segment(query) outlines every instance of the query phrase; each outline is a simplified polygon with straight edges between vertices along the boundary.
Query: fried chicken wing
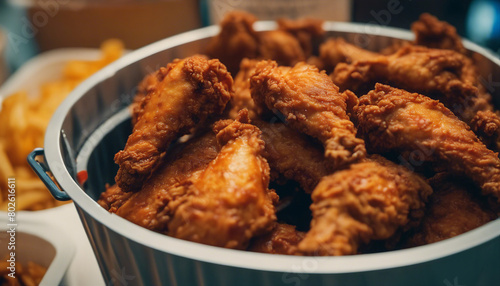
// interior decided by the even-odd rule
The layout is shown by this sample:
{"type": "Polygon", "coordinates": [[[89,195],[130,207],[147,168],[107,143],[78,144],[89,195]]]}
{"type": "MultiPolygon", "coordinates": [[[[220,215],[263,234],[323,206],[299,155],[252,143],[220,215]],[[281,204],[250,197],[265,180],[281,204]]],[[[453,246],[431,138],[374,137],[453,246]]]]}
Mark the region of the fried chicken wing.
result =
{"type": "MultiPolygon", "coordinates": [[[[425,13],[420,16],[419,20],[412,24],[412,30],[414,33],[416,38],[414,44],[436,49],[444,49],[453,50],[467,56],[468,52],[463,45],[461,37],[457,33],[455,28],[446,22],[440,21],[435,17],[427,13],[425,13]]],[[[472,58],[465,57],[464,62],[464,66],[462,70],[462,78],[468,81],[478,88],[477,98],[474,97],[468,102],[470,106],[464,106],[463,109],[468,109],[472,108],[471,115],[478,111],[491,111],[495,108],[493,108],[491,96],[479,82],[477,68],[472,58]]],[[[486,130],[479,130],[479,132],[489,132],[486,130]]]]}
{"type": "MultiPolygon", "coordinates": [[[[454,51],[446,50],[430,49],[423,47],[407,45],[391,56],[381,56],[371,60],[360,60],[351,64],[341,63],[337,65],[332,75],[333,80],[342,90],[347,89],[355,91],[367,91],[377,82],[393,85],[414,92],[421,93],[441,101],[465,121],[470,122],[476,111],[485,108],[476,105],[474,101],[478,96],[478,90],[464,69],[468,61],[466,57],[454,51]]],[[[484,104],[481,100],[478,104],[484,104]]]]}
{"type": "Polygon", "coordinates": [[[282,18],[277,20],[278,25],[278,29],[284,31],[293,35],[299,42],[304,53],[306,57],[310,57],[313,53],[314,46],[314,42],[321,39],[325,35],[325,31],[323,28],[323,20],[316,19],[310,18],[304,18],[295,20],[282,18]]]}
{"type": "Polygon", "coordinates": [[[258,106],[265,106],[269,109],[283,114],[290,126],[298,130],[316,138],[322,142],[325,148],[325,156],[330,159],[335,168],[355,161],[362,158],[366,155],[364,143],[361,139],[356,138],[356,130],[348,115],[348,111],[356,104],[357,97],[350,92],[340,93],[338,87],[333,84],[325,72],[320,72],[316,67],[303,63],[299,63],[292,68],[277,66],[276,62],[270,61],[264,61],[259,63],[254,74],[251,78],[251,91],[252,97],[258,106]]]}
{"type": "Polygon", "coordinates": [[[383,153],[393,151],[402,152],[407,163],[417,160],[417,165],[427,161],[444,167],[456,174],[464,174],[477,184],[485,195],[493,195],[500,200],[500,160],[497,154],[487,148],[468,127],[465,123],[461,121],[448,109],[438,101],[416,93],[412,93],[385,85],[377,84],[374,90],[361,97],[356,110],[359,134],[364,137],[370,153],[383,153]],[[408,156],[418,157],[417,159],[408,156]]]}
{"type": "Polygon", "coordinates": [[[259,54],[259,58],[264,59],[271,59],[276,61],[279,65],[292,66],[299,62],[306,60],[306,56],[298,40],[293,35],[281,30],[266,31],[259,35],[260,45],[259,54]]]}
{"type": "MultiPolygon", "coordinates": [[[[463,69],[464,77],[478,88],[478,94],[477,98],[472,98],[468,103],[474,109],[468,113],[475,114],[470,125],[474,131],[486,145],[494,150],[499,150],[497,145],[498,137],[497,132],[500,128],[500,118],[497,114],[492,112],[494,109],[491,96],[479,82],[477,68],[471,58],[467,58],[463,69]]],[[[420,19],[412,25],[412,29],[416,36],[415,43],[416,44],[432,48],[454,50],[465,55],[467,54],[467,50],[463,46],[461,38],[457,33],[455,28],[444,21],[440,21],[435,17],[429,14],[425,13],[420,16],[420,19]]],[[[469,106],[464,106],[463,109],[469,109],[469,106]]]]}
{"type": "MultiPolygon", "coordinates": [[[[478,88],[477,96],[470,98],[465,106],[458,106],[451,109],[459,109],[459,112],[464,112],[468,114],[465,119],[469,119],[473,115],[470,125],[472,129],[488,147],[494,150],[499,150],[498,134],[500,129],[500,118],[497,113],[492,112],[494,109],[491,96],[479,82],[477,68],[471,58],[465,58],[463,70],[463,77],[478,88]]],[[[457,34],[456,29],[448,23],[439,20],[430,14],[425,13],[420,16],[419,20],[412,24],[412,29],[416,37],[414,44],[425,46],[430,48],[454,50],[462,54],[466,55],[467,51],[463,46],[461,37],[457,34]]]]}
{"type": "Polygon", "coordinates": [[[414,43],[417,45],[425,46],[430,48],[454,50],[465,55],[467,50],[463,46],[461,38],[457,33],[455,27],[443,21],[440,21],[435,17],[427,13],[420,14],[419,20],[413,23],[411,29],[415,35],[415,39],[414,43]]]}
{"type": "Polygon", "coordinates": [[[294,130],[282,123],[269,123],[262,120],[254,120],[253,124],[259,127],[262,132],[262,137],[265,142],[265,149],[264,156],[267,160],[271,168],[271,175],[275,172],[289,180],[293,180],[299,183],[306,193],[311,193],[321,179],[323,177],[333,172],[325,158],[323,148],[314,142],[305,135],[294,130]]]}
{"type": "Polygon", "coordinates": [[[244,58],[256,58],[259,53],[259,40],[258,35],[253,28],[253,23],[258,20],[254,15],[241,11],[233,11],[226,14],[220,25],[221,32],[211,40],[206,49],[206,54],[213,58],[216,58],[226,65],[229,71],[234,74],[237,72],[240,62],[244,58]]]}
{"type": "Polygon", "coordinates": [[[356,254],[360,245],[366,244],[373,240],[388,239],[401,229],[406,230],[417,225],[424,213],[425,201],[432,192],[431,188],[424,179],[411,172],[404,167],[393,163],[379,156],[374,156],[366,161],[351,165],[349,169],[339,171],[323,179],[312,193],[313,204],[311,206],[313,217],[311,228],[298,246],[299,253],[310,255],[345,255],[356,254]]]}
{"type": "Polygon", "coordinates": [[[324,66],[322,67],[328,72],[332,72],[336,65],[340,63],[345,63],[350,64],[357,61],[371,60],[381,56],[380,54],[363,49],[351,44],[346,42],[343,38],[331,38],[326,41],[320,46],[320,58],[324,66]]]}
{"type": "Polygon", "coordinates": [[[310,19],[290,20],[284,19],[278,20],[279,29],[275,30],[258,33],[254,30],[253,25],[257,20],[252,14],[240,11],[234,11],[227,14],[220,24],[221,30],[219,34],[211,40],[207,48],[206,52],[210,57],[220,59],[228,68],[231,73],[235,74],[238,70],[241,60],[245,58],[253,59],[257,58],[262,59],[271,59],[276,61],[281,65],[291,66],[301,61],[305,61],[308,57],[312,55],[314,40],[320,38],[324,33],[321,20],[310,19]]]}
{"type": "Polygon", "coordinates": [[[182,144],[177,145],[175,150],[169,152],[169,156],[144,184],[139,192],[130,192],[134,194],[121,206],[117,209],[116,214],[136,224],[154,231],[163,232],[167,232],[167,225],[172,215],[171,210],[167,207],[168,203],[185,195],[185,189],[182,185],[188,180],[195,180],[200,174],[217,155],[218,151],[218,147],[214,132],[208,132],[202,136],[193,138],[182,144]]]}
{"type": "Polygon", "coordinates": [[[411,235],[405,246],[413,247],[432,243],[456,236],[481,226],[496,218],[495,213],[488,209],[485,203],[478,198],[477,193],[480,191],[470,182],[461,178],[444,173],[440,173],[433,177],[429,181],[434,191],[430,197],[425,216],[419,228],[411,235]]]}
{"type": "Polygon", "coordinates": [[[198,179],[187,185],[187,195],[169,204],[175,212],[168,226],[170,236],[211,245],[239,249],[246,249],[251,238],[266,233],[273,228],[276,217],[273,202],[277,200],[277,196],[274,191],[268,189],[269,179],[269,166],[262,156],[264,145],[259,129],[252,125],[244,123],[247,119],[240,119],[228,124],[227,120],[219,122],[214,129],[217,133],[217,139],[222,148],[218,155],[200,175],[198,179]]]}
{"type": "Polygon", "coordinates": [[[298,231],[296,230],[295,226],[287,224],[281,223],[276,223],[272,231],[264,235],[258,237],[253,240],[252,241],[248,250],[255,252],[275,254],[287,254],[291,255],[295,254],[298,243],[304,238],[305,234],[304,232],[298,231]]]}
{"type": "Polygon", "coordinates": [[[224,109],[231,96],[232,84],[232,79],[225,66],[217,60],[208,60],[200,56],[194,56],[181,60],[176,60],[165,68],[160,69],[161,78],[152,93],[148,93],[141,104],[143,110],[128,139],[125,148],[115,155],[115,161],[120,167],[115,179],[120,188],[126,191],[138,190],[142,185],[143,181],[150,176],[152,172],[158,165],[161,154],[165,152],[171,142],[182,135],[187,134],[196,124],[204,121],[209,115],[220,114],[224,109]]]}
{"type": "Polygon", "coordinates": [[[239,111],[246,108],[249,112],[249,117],[253,120],[257,115],[262,113],[262,109],[255,105],[253,100],[251,96],[250,87],[250,77],[254,72],[257,64],[259,60],[245,58],[241,62],[239,71],[234,79],[234,92],[233,96],[230,101],[231,108],[229,112],[229,118],[236,119],[239,111]]]}

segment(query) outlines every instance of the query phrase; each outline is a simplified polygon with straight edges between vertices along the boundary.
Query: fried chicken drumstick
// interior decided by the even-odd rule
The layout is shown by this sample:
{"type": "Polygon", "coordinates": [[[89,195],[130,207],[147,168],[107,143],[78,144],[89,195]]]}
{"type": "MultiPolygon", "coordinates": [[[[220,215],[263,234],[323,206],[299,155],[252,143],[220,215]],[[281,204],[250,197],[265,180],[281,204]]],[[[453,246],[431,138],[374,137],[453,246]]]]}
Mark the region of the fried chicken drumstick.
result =
{"type": "MultiPolygon", "coordinates": [[[[226,248],[245,249],[252,237],[266,233],[272,229],[276,220],[275,210],[273,204],[277,199],[276,192],[268,189],[269,179],[269,166],[262,156],[264,148],[264,142],[261,138],[261,132],[257,127],[237,120],[232,122],[225,120],[217,123],[214,129],[217,133],[217,139],[222,148],[218,155],[200,175],[198,179],[187,185],[186,196],[169,204],[174,213],[172,219],[168,225],[169,235],[183,239],[226,248]]],[[[238,119],[245,122],[249,119],[238,119]]]]}
{"type": "Polygon", "coordinates": [[[161,155],[168,147],[171,142],[181,136],[188,133],[196,124],[204,121],[209,115],[220,114],[224,109],[231,96],[232,79],[225,66],[217,60],[209,60],[200,56],[193,56],[182,60],[177,60],[161,69],[157,76],[162,78],[154,89],[143,98],[141,104],[143,108],[123,151],[118,152],[115,156],[115,161],[120,167],[115,179],[118,185],[125,191],[134,191],[140,189],[144,180],[150,176],[154,168],[158,166],[161,155]]]}
{"type": "Polygon", "coordinates": [[[298,246],[298,252],[307,255],[347,255],[356,254],[359,246],[368,243],[372,240],[388,239],[401,229],[406,229],[416,226],[423,216],[426,198],[431,194],[432,190],[425,180],[402,166],[394,164],[380,156],[375,156],[363,162],[351,165],[349,169],[339,171],[323,179],[312,193],[313,204],[311,206],[313,217],[311,228],[298,246]]]}
{"type": "Polygon", "coordinates": [[[464,174],[475,182],[481,189],[484,195],[492,195],[500,200],[500,160],[497,154],[487,148],[468,127],[464,122],[460,120],[440,102],[416,93],[412,93],[385,85],[377,84],[374,90],[361,97],[356,112],[358,123],[358,131],[365,140],[370,152],[377,153],[384,153],[392,151],[400,151],[404,158],[417,154],[419,162],[430,161],[437,165],[441,164],[454,173],[459,175],[464,174]]]}
{"type": "Polygon", "coordinates": [[[263,61],[258,64],[255,72],[250,81],[251,85],[251,94],[255,104],[283,114],[290,126],[298,130],[316,138],[321,141],[325,148],[325,156],[330,159],[335,169],[336,168],[363,158],[366,154],[363,140],[356,138],[356,130],[347,113],[355,104],[358,98],[350,92],[340,93],[338,87],[333,84],[325,72],[320,72],[316,67],[303,63],[299,63],[292,68],[286,67],[279,67],[275,61],[263,61]]]}

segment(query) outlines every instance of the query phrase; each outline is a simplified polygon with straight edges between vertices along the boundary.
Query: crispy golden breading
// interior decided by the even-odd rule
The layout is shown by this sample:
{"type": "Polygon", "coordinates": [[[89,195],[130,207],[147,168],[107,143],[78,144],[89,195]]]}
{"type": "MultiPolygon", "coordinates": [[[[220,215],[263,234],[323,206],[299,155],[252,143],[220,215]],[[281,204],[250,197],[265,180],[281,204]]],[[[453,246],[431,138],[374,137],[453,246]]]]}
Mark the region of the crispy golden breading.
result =
{"type": "Polygon", "coordinates": [[[466,51],[463,45],[461,38],[457,33],[455,28],[446,22],[440,21],[435,17],[427,13],[420,14],[419,20],[412,24],[411,29],[415,35],[415,39],[414,43],[417,45],[425,46],[430,48],[454,50],[465,55],[466,51]]]}
{"type": "Polygon", "coordinates": [[[430,196],[426,213],[421,225],[410,237],[406,243],[406,246],[413,247],[432,243],[453,237],[461,234],[481,226],[496,218],[496,214],[488,209],[484,201],[480,201],[478,197],[479,190],[469,181],[462,178],[450,175],[446,173],[441,173],[428,180],[435,192],[430,196]]]}
{"type": "Polygon", "coordinates": [[[310,57],[313,53],[313,43],[318,40],[322,38],[326,31],[323,28],[323,20],[310,18],[305,18],[294,20],[282,18],[277,20],[278,24],[278,29],[289,33],[296,37],[299,42],[304,53],[306,57],[310,57]]]}
{"type": "Polygon", "coordinates": [[[217,133],[217,139],[222,148],[218,155],[200,175],[197,180],[185,185],[187,195],[169,204],[174,214],[168,225],[169,235],[183,239],[226,248],[245,249],[248,245],[251,238],[266,233],[272,229],[276,220],[275,210],[272,202],[278,198],[274,191],[268,189],[269,179],[269,166],[262,156],[264,148],[264,142],[261,138],[261,132],[257,127],[243,122],[248,122],[246,114],[232,122],[225,120],[216,124],[214,129],[217,133]]]}
{"type": "Polygon", "coordinates": [[[228,70],[232,73],[235,74],[238,70],[240,63],[243,58],[256,58],[259,53],[259,42],[258,35],[253,28],[253,24],[258,20],[254,15],[241,11],[233,11],[226,14],[224,18],[219,25],[221,30],[219,34],[211,39],[206,50],[206,54],[210,57],[218,59],[227,66],[228,70]]]}
{"type": "MultiPolygon", "coordinates": [[[[425,13],[420,16],[419,20],[412,24],[412,30],[416,37],[414,44],[424,46],[429,48],[453,50],[465,55],[469,54],[463,45],[461,37],[457,33],[455,28],[446,22],[440,21],[435,17],[427,13],[425,13]]],[[[466,57],[462,71],[462,78],[471,83],[478,88],[478,92],[477,97],[469,98],[468,105],[461,107],[464,109],[472,109],[469,113],[474,114],[478,111],[491,111],[494,109],[491,96],[480,83],[478,80],[479,76],[476,65],[474,63],[473,58],[466,57]]],[[[485,130],[480,130],[480,132],[488,132],[485,130]]],[[[448,106],[450,109],[454,109],[448,106]]]]}
{"type": "Polygon", "coordinates": [[[206,51],[207,55],[211,57],[220,59],[228,68],[231,73],[235,74],[238,70],[241,60],[245,58],[253,59],[257,58],[262,59],[271,59],[276,61],[281,65],[291,66],[311,56],[313,48],[313,41],[321,37],[324,33],[321,20],[309,19],[292,20],[282,19],[278,21],[279,28],[275,30],[258,33],[254,30],[253,25],[257,19],[251,14],[240,11],[232,11],[226,15],[220,24],[221,28],[221,32],[211,40],[206,51]]]}
{"type": "Polygon", "coordinates": [[[299,183],[306,193],[311,193],[321,179],[323,177],[333,172],[325,158],[322,146],[311,140],[308,136],[288,127],[282,123],[269,123],[262,120],[254,120],[253,124],[259,127],[262,132],[262,137],[265,142],[265,149],[264,156],[267,160],[271,168],[272,177],[278,177],[278,174],[289,180],[293,180],[299,183]]]}
{"type": "Polygon", "coordinates": [[[291,255],[295,254],[298,243],[304,238],[305,234],[304,232],[298,231],[296,230],[295,226],[287,224],[281,223],[276,223],[272,231],[264,235],[258,237],[253,240],[252,241],[248,250],[255,252],[275,254],[287,254],[291,255]]]}
{"type": "Polygon", "coordinates": [[[246,108],[249,112],[249,117],[252,119],[258,115],[262,113],[262,109],[255,105],[253,100],[251,96],[250,87],[250,77],[254,72],[257,64],[259,60],[245,58],[241,62],[239,71],[234,78],[234,92],[233,96],[230,101],[231,108],[229,112],[229,118],[236,119],[239,111],[246,108]]]}
{"type": "Polygon", "coordinates": [[[343,38],[331,38],[326,41],[320,46],[320,58],[324,66],[322,67],[328,72],[332,72],[336,65],[340,63],[345,63],[350,64],[356,61],[371,60],[381,56],[380,54],[363,49],[351,44],[346,42],[343,38]]]}
{"type": "Polygon", "coordinates": [[[117,209],[116,214],[132,222],[149,229],[160,232],[166,232],[168,223],[172,215],[171,210],[167,207],[168,203],[186,194],[183,185],[187,180],[195,180],[200,174],[217,155],[218,151],[218,147],[214,132],[209,132],[199,137],[193,138],[182,144],[175,150],[167,155],[170,155],[143,185],[140,191],[134,193],[122,206],[117,209]]]}
{"type": "Polygon", "coordinates": [[[292,68],[277,66],[276,62],[270,61],[263,61],[258,64],[255,72],[250,81],[252,97],[258,106],[265,106],[269,109],[283,114],[290,126],[298,130],[316,138],[322,142],[325,148],[325,156],[330,159],[332,164],[336,168],[363,158],[366,154],[364,143],[361,139],[355,138],[356,130],[348,115],[349,110],[356,104],[357,97],[350,92],[340,93],[338,87],[333,84],[325,72],[321,72],[315,67],[301,62],[292,68]]]}
{"type": "Polygon", "coordinates": [[[306,56],[298,40],[292,35],[284,31],[278,30],[272,30],[274,31],[269,31],[259,34],[260,45],[259,48],[259,58],[275,60],[279,65],[292,66],[299,62],[306,60],[306,56]]]}
{"type": "Polygon", "coordinates": [[[323,179],[312,193],[313,203],[311,207],[313,218],[310,229],[303,240],[299,243],[298,252],[307,255],[345,255],[356,254],[360,245],[368,243],[372,240],[388,239],[400,229],[408,229],[417,225],[422,217],[426,199],[433,192],[425,180],[414,173],[379,156],[374,156],[364,162],[351,165],[349,169],[339,171],[323,179]]]}
{"type": "Polygon", "coordinates": [[[417,154],[419,163],[427,161],[433,162],[437,165],[442,165],[455,174],[464,174],[477,184],[485,195],[493,195],[500,200],[500,160],[497,154],[487,148],[468,127],[464,122],[459,120],[452,112],[439,102],[430,98],[416,93],[412,93],[385,85],[377,84],[375,89],[362,97],[356,110],[359,133],[365,140],[370,152],[379,153],[394,151],[404,153],[402,157],[406,157],[417,154]]]}
{"type": "Polygon", "coordinates": [[[424,47],[407,45],[391,56],[382,56],[369,60],[356,61],[351,64],[341,63],[337,65],[332,75],[333,82],[342,90],[349,89],[355,92],[365,92],[373,87],[376,82],[392,85],[413,92],[417,92],[441,101],[466,122],[470,121],[477,111],[484,108],[471,101],[478,97],[478,88],[469,80],[470,75],[463,72],[467,62],[467,58],[461,54],[450,50],[429,49],[424,47]]]}
{"type": "Polygon", "coordinates": [[[162,79],[164,70],[163,72],[161,69],[148,75],[139,83],[135,97],[133,102],[130,107],[132,115],[132,125],[136,124],[144,111],[145,104],[148,102],[144,98],[149,94],[154,93],[159,84],[162,79]]]}
{"type": "Polygon", "coordinates": [[[135,193],[131,192],[124,192],[117,184],[110,186],[106,184],[106,190],[101,194],[99,199],[97,202],[99,205],[111,213],[116,213],[119,208],[135,193]]]}
{"type": "Polygon", "coordinates": [[[485,145],[492,150],[496,151],[500,151],[500,117],[498,113],[493,111],[478,111],[471,121],[470,125],[472,129],[485,145]]]}
{"type": "MultiPolygon", "coordinates": [[[[455,102],[453,106],[449,105],[450,101],[444,104],[449,108],[459,117],[467,121],[472,129],[489,148],[496,151],[500,150],[498,144],[498,131],[493,130],[500,130],[500,118],[496,113],[492,112],[494,108],[491,95],[487,91],[484,86],[480,84],[478,71],[473,59],[465,57],[464,61],[464,65],[462,69],[462,78],[475,86],[478,90],[475,97],[471,97],[461,103],[455,102]],[[465,116],[460,115],[465,113],[465,116]]],[[[462,43],[462,39],[457,33],[455,28],[446,22],[440,21],[435,17],[429,14],[425,13],[420,16],[419,20],[413,23],[412,29],[416,37],[414,44],[437,49],[446,49],[453,50],[465,55],[468,54],[462,43]]]]}
{"type": "Polygon", "coordinates": [[[194,56],[181,60],[176,60],[165,68],[160,69],[161,78],[156,88],[143,99],[141,115],[127,141],[125,148],[115,155],[115,161],[120,167],[115,179],[118,185],[125,191],[134,191],[139,190],[145,180],[149,177],[160,161],[161,154],[165,152],[171,142],[181,136],[188,133],[190,129],[202,122],[209,116],[222,113],[231,96],[233,80],[223,64],[216,60],[209,60],[200,56],[194,56]]]}

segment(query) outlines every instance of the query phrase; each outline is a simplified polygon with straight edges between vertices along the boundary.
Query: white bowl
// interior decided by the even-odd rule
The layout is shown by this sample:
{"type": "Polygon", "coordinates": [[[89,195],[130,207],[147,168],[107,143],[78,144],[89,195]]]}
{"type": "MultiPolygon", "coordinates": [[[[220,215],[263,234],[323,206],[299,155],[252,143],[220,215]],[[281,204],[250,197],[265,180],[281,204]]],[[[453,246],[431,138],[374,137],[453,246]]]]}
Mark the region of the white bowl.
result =
{"type": "Polygon", "coordinates": [[[0,257],[6,257],[10,251],[7,244],[10,240],[15,244],[10,245],[15,247],[15,262],[24,266],[30,261],[34,262],[48,269],[42,280],[40,285],[56,285],[60,283],[64,276],[71,262],[74,255],[74,245],[71,240],[52,223],[45,220],[43,215],[33,212],[28,212],[20,211],[15,214],[16,221],[13,223],[8,220],[9,217],[6,212],[0,212],[0,257]],[[10,239],[10,233],[6,232],[12,227],[14,230],[14,241],[10,239]]]}

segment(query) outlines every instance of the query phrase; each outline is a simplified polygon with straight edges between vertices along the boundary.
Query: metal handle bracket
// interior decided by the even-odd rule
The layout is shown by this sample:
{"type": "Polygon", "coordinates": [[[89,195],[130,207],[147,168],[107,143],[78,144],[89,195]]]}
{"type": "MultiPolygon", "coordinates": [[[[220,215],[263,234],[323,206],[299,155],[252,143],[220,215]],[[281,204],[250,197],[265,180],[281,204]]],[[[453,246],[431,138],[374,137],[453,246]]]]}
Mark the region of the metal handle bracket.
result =
{"type": "Polygon", "coordinates": [[[51,171],[45,163],[44,148],[36,148],[28,155],[27,159],[29,164],[34,171],[37,175],[42,181],[48,189],[54,198],[60,201],[66,201],[71,199],[66,192],[62,191],[47,173],[51,171]],[[41,156],[44,158],[42,162],[35,158],[41,156]]]}

